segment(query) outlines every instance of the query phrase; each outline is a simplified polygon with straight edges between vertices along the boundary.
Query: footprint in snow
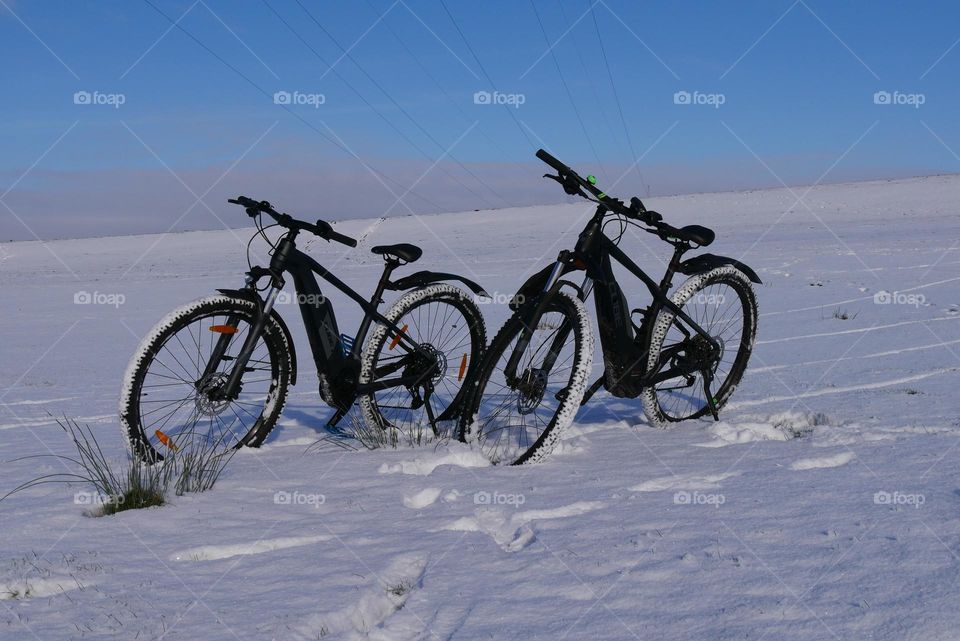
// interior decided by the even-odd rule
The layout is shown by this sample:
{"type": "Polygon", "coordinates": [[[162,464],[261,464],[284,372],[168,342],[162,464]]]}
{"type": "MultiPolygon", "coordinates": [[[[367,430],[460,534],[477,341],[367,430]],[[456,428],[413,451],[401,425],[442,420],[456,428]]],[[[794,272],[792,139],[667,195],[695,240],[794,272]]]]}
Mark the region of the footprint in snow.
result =
{"type": "Polygon", "coordinates": [[[630,491],[639,492],[652,492],[670,490],[706,490],[720,488],[719,482],[729,478],[739,476],[739,471],[709,475],[690,474],[666,476],[648,480],[630,488],[630,491]]]}
{"type": "Polygon", "coordinates": [[[800,459],[791,463],[790,469],[795,470],[803,470],[829,468],[842,466],[850,462],[854,457],[853,452],[844,452],[835,455],[820,457],[800,459]]]}
{"type": "Polygon", "coordinates": [[[335,611],[314,614],[294,629],[294,637],[300,639],[315,639],[326,636],[342,635],[346,638],[371,638],[371,632],[375,630],[379,633],[377,638],[410,638],[390,628],[390,618],[402,608],[412,593],[421,588],[427,564],[427,557],[420,555],[405,555],[397,558],[385,569],[376,573],[372,585],[361,591],[358,599],[353,603],[335,611]]]}
{"type": "Polygon", "coordinates": [[[423,476],[430,475],[437,467],[448,465],[467,468],[476,467],[486,467],[491,465],[490,461],[479,452],[465,446],[458,448],[410,461],[404,461],[394,464],[383,463],[377,471],[382,474],[391,474],[400,473],[410,475],[419,475],[423,476]]]}
{"type": "Polygon", "coordinates": [[[330,540],[332,536],[322,535],[320,536],[290,537],[270,539],[265,539],[253,542],[223,545],[210,545],[191,548],[172,554],[169,559],[176,561],[202,561],[223,559],[243,555],[259,554],[276,550],[305,545],[330,540]]]}
{"type": "Polygon", "coordinates": [[[550,509],[530,510],[509,514],[500,508],[478,508],[473,517],[464,517],[440,529],[454,531],[475,531],[482,532],[490,536],[505,552],[516,552],[522,550],[536,538],[532,523],[536,521],[577,516],[603,507],[604,503],[596,501],[581,501],[569,505],[550,509]]]}
{"type": "Polygon", "coordinates": [[[417,510],[422,509],[434,503],[443,491],[439,488],[425,488],[419,492],[409,495],[403,496],[403,503],[406,507],[417,510]]]}

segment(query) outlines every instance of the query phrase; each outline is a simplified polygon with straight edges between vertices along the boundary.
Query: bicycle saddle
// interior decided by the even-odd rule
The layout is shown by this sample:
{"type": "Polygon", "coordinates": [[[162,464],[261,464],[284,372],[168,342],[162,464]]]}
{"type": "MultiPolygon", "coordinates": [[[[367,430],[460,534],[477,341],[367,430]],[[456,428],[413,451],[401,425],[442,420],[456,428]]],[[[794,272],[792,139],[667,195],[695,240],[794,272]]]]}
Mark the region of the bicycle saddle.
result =
{"type": "Polygon", "coordinates": [[[391,245],[375,246],[370,249],[372,253],[385,256],[397,258],[409,263],[416,262],[422,255],[422,249],[412,244],[406,243],[400,243],[391,245]]]}
{"type": "Polygon", "coordinates": [[[688,225],[675,230],[674,234],[682,240],[695,243],[700,246],[704,247],[709,245],[715,240],[715,232],[708,228],[698,225],[688,225]]]}

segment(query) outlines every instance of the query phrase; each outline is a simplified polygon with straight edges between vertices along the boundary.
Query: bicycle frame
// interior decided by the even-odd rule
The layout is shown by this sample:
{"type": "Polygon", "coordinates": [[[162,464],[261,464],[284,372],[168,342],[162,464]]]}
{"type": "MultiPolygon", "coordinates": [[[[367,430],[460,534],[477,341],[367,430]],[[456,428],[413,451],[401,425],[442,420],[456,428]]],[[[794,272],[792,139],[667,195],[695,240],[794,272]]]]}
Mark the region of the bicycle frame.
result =
{"type": "MultiPolygon", "coordinates": [[[[674,254],[661,281],[657,283],[633,261],[611,240],[602,232],[603,218],[609,210],[603,205],[599,205],[596,212],[579,237],[574,251],[561,251],[555,264],[529,280],[525,288],[539,287],[539,304],[528,308],[524,331],[517,343],[505,369],[508,384],[517,384],[517,368],[540,318],[552,298],[562,286],[569,285],[578,290],[578,297],[583,301],[593,292],[605,363],[605,374],[611,374],[618,380],[646,359],[646,348],[640,350],[631,317],[633,313],[624,308],[625,302],[611,264],[612,258],[645,284],[653,299],[650,305],[643,311],[644,319],[640,327],[642,346],[649,345],[649,333],[652,323],[663,308],[669,309],[695,333],[704,338],[713,350],[720,351],[717,342],[667,296],[675,273],[681,268],[680,257],[692,246],[681,241],[673,242],[674,254]],[[561,279],[567,272],[585,270],[584,281],[580,287],[561,279]]],[[[685,368],[673,367],[657,374],[644,373],[640,379],[631,384],[638,389],[691,373],[685,368]]],[[[550,370],[572,328],[561,326],[544,361],[543,369],[550,370]]]]}
{"type": "MultiPolygon", "coordinates": [[[[375,382],[360,385],[356,379],[359,372],[361,350],[373,321],[382,323],[390,329],[388,335],[402,351],[409,354],[417,349],[417,344],[406,336],[405,331],[378,311],[383,293],[391,284],[389,278],[400,262],[388,260],[372,296],[368,301],[310,256],[295,248],[296,230],[290,230],[277,244],[269,268],[255,267],[249,272],[245,294],[248,299],[252,296],[258,303],[258,315],[237,357],[222,393],[224,398],[235,398],[242,374],[274,308],[278,296],[285,284],[284,273],[289,273],[293,281],[296,297],[310,345],[313,358],[321,378],[340,381],[337,392],[324,399],[338,410],[346,411],[358,395],[395,387],[418,385],[425,375],[410,375],[387,379],[379,378],[403,368],[402,363],[378,369],[375,382]],[[323,294],[317,281],[318,275],[359,305],[364,315],[349,352],[343,349],[340,332],[331,303],[323,294]],[[255,285],[259,278],[271,276],[271,283],[264,300],[258,295],[255,285]]],[[[231,339],[231,333],[222,334],[207,366],[208,373],[217,370],[231,339]]],[[[239,318],[229,318],[227,325],[237,327],[239,318]]],[[[331,421],[335,423],[342,415],[338,413],[331,421]]]]}

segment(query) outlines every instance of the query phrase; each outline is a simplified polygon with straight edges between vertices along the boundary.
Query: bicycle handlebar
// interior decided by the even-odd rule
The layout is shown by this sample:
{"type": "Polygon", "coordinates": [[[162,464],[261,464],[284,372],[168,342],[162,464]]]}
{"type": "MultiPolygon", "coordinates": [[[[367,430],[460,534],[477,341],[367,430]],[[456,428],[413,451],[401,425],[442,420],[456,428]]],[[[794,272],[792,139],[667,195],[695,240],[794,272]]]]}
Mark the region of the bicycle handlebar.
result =
{"type": "Polygon", "coordinates": [[[268,201],[259,201],[243,196],[239,196],[235,199],[228,199],[229,203],[243,206],[251,217],[264,213],[270,216],[279,224],[287,229],[308,231],[328,241],[335,241],[351,247],[357,247],[357,240],[334,231],[329,223],[319,218],[315,224],[309,223],[295,219],[287,214],[278,212],[272,207],[268,201]]]}
{"type": "Polygon", "coordinates": [[[662,217],[659,213],[647,210],[639,198],[633,196],[629,207],[620,200],[606,194],[595,186],[593,182],[583,178],[575,171],[543,149],[539,149],[535,154],[538,158],[557,171],[559,175],[558,180],[571,195],[577,195],[568,189],[568,181],[573,180],[577,186],[587,190],[603,205],[614,212],[640,221],[659,229],[670,226],[661,222],[662,217]]]}

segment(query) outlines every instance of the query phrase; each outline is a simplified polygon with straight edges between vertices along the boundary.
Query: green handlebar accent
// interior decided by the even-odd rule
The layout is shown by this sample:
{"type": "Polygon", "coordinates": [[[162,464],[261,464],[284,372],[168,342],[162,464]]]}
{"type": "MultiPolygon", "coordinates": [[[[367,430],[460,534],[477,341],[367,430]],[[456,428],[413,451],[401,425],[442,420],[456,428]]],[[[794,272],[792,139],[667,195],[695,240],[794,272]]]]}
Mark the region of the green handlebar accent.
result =
{"type": "Polygon", "coordinates": [[[592,185],[596,185],[597,180],[595,176],[593,175],[588,175],[587,177],[587,181],[592,185]]]}

